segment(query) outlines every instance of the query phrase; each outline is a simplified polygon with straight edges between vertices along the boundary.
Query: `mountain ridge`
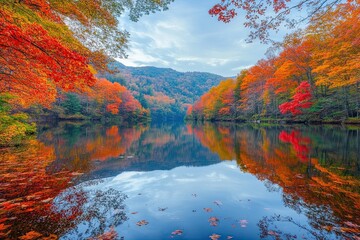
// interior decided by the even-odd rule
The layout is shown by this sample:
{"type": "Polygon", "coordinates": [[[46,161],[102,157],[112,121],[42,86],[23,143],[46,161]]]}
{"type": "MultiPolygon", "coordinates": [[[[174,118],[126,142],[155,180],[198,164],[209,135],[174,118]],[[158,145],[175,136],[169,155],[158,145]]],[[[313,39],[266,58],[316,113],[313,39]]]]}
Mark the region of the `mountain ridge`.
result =
{"type": "Polygon", "coordinates": [[[127,66],[117,61],[112,63],[109,67],[117,73],[111,74],[106,74],[103,76],[112,82],[118,82],[128,88],[144,107],[149,109],[153,119],[182,119],[185,115],[186,110],[188,106],[193,104],[197,100],[212,87],[218,85],[223,80],[227,78],[213,73],[193,71],[195,72],[180,72],[171,68],[162,68],[151,66],[135,67],[127,66]]]}

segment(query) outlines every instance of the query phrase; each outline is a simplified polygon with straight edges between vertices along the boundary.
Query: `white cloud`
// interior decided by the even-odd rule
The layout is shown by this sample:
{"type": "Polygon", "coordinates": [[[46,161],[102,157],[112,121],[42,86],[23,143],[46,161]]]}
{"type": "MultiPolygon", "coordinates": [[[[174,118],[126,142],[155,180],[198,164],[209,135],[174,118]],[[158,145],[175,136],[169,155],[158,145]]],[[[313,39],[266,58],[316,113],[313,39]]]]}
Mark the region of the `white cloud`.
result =
{"type": "Polygon", "coordinates": [[[248,69],[253,66],[255,65],[247,65],[245,66],[241,66],[234,68],[230,69],[233,71],[236,71],[240,72],[241,70],[248,69]]]}
{"type": "Polygon", "coordinates": [[[135,66],[151,65],[158,67],[170,67],[180,71],[204,71],[216,73],[225,76],[233,76],[238,74],[241,69],[254,65],[260,59],[264,57],[267,46],[256,43],[249,44],[245,42],[248,32],[241,24],[239,18],[228,24],[219,22],[208,14],[208,9],[217,2],[217,0],[201,1],[196,1],[185,0],[181,1],[176,1],[170,5],[170,10],[143,17],[137,23],[127,22],[123,22],[123,26],[130,32],[130,49],[128,52],[129,58],[119,60],[126,65],[135,66]]]}

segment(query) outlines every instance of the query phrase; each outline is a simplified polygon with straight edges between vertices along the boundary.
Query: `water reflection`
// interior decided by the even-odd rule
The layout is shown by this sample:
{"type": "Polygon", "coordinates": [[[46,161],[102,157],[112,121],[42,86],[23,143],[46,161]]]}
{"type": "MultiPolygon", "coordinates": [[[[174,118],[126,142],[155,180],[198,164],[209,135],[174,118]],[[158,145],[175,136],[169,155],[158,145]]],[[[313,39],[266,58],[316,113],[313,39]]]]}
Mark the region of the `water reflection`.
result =
{"type": "MultiPolygon", "coordinates": [[[[240,173],[235,161],[200,167],[178,167],[171,170],[160,170],[144,172],[124,172],[114,177],[105,179],[100,183],[91,187],[87,188],[87,192],[111,189],[125,193],[129,196],[125,201],[127,215],[129,219],[125,224],[115,226],[116,231],[125,239],[167,239],[173,237],[184,239],[207,239],[214,234],[221,235],[223,240],[230,236],[236,239],[256,239],[260,235],[257,223],[265,216],[271,218],[275,213],[284,212],[294,218],[299,226],[288,223],[282,223],[289,232],[309,239],[314,236],[306,229],[311,229],[305,216],[301,215],[290,209],[284,210],[282,199],[277,192],[269,192],[263,184],[250,174],[240,173]],[[181,237],[173,233],[178,229],[182,232],[181,237]]],[[[63,239],[73,239],[78,236],[71,231],[64,235],[63,239]]],[[[319,232],[318,236],[332,236],[331,234],[319,232]]],[[[76,228],[77,232],[82,227],[78,225],[76,228]]],[[[80,184],[78,189],[86,189],[80,184]]],[[[86,229],[91,232],[91,228],[86,229]]]]}
{"type": "MultiPolygon", "coordinates": [[[[194,132],[201,142],[212,151],[218,153],[221,159],[229,159],[229,156],[236,156],[236,160],[241,169],[254,175],[260,180],[265,180],[270,191],[280,186],[283,191],[283,197],[284,205],[293,209],[307,216],[313,228],[319,230],[324,229],[334,232],[340,236],[349,237],[359,233],[360,214],[359,149],[360,129],[343,129],[335,127],[323,127],[317,126],[303,127],[260,127],[206,124],[205,126],[194,126],[194,132]],[[215,143],[222,140],[226,148],[215,143]]],[[[259,226],[268,228],[271,223],[274,227],[285,219],[283,218],[275,217],[271,219],[266,218],[259,226]]],[[[274,233],[270,231],[261,232],[263,237],[267,232],[274,233]]],[[[314,237],[320,237],[314,232],[314,237]]]]}
{"type": "Polygon", "coordinates": [[[142,239],[150,237],[161,239],[172,237],[187,239],[206,239],[215,234],[243,239],[272,238],[351,238],[360,237],[360,129],[329,126],[271,126],[224,124],[162,124],[126,126],[74,123],[63,123],[55,127],[43,129],[37,138],[21,148],[0,149],[0,238],[13,239],[31,233],[43,237],[61,237],[65,239],[85,239],[102,235],[115,236],[116,232],[127,239],[142,239]]]}
{"type": "Polygon", "coordinates": [[[188,130],[184,124],[179,123],[175,124],[159,124],[147,125],[125,126],[111,126],[75,124],[67,124],[60,126],[54,130],[53,128],[43,132],[39,137],[45,144],[51,145],[55,147],[56,160],[49,167],[49,171],[55,172],[61,169],[66,169],[80,172],[85,174],[79,179],[90,179],[113,176],[122,171],[135,170],[142,170],[171,169],[180,165],[195,166],[206,165],[220,161],[216,154],[209,152],[188,130]]]}
{"type": "Polygon", "coordinates": [[[39,139],[46,144],[54,147],[55,151],[56,159],[49,167],[50,171],[55,172],[61,169],[65,169],[73,171],[78,171],[84,173],[94,169],[96,162],[106,161],[112,158],[118,158],[124,155],[133,142],[138,140],[143,133],[148,129],[148,125],[124,126],[104,126],[100,124],[66,123],[63,123],[55,128],[51,128],[43,132],[39,135],[39,139]]]}
{"type": "Polygon", "coordinates": [[[56,237],[61,231],[65,231],[70,227],[68,222],[61,227],[57,224],[61,216],[58,214],[52,214],[51,208],[53,199],[64,189],[70,186],[70,182],[74,175],[68,171],[60,171],[55,174],[48,174],[45,167],[55,160],[55,154],[53,146],[47,146],[37,140],[31,140],[29,143],[18,148],[10,148],[0,149],[0,239],[16,239],[21,236],[25,236],[29,232],[28,240],[31,236],[36,237],[56,237]]]}

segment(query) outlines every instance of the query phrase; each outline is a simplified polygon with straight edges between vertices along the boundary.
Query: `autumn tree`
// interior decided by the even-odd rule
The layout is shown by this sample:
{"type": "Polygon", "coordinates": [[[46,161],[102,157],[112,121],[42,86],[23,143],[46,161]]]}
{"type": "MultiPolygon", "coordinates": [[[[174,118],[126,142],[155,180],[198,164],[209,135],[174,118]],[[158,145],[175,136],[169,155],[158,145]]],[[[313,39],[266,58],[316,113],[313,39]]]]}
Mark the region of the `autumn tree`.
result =
{"type": "Polygon", "coordinates": [[[72,93],[67,93],[66,96],[66,98],[62,104],[62,105],[64,108],[66,113],[71,114],[73,114],[80,113],[82,108],[79,98],[76,94],[72,93]]]}
{"type": "Polygon", "coordinates": [[[279,106],[279,108],[282,114],[285,114],[289,112],[293,115],[296,115],[301,114],[303,109],[306,109],[311,107],[313,103],[311,101],[312,97],[310,84],[307,82],[303,82],[295,89],[295,93],[293,97],[292,96],[292,101],[284,103],[279,106]]]}
{"type": "Polygon", "coordinates": [[[211,88],[209,92],[203,95],[194,105],[191,112],[194,115],[191,117],[198,119],[207,119],[207,120],[223,118],[224,119],[233,117],[235,113],[234,97],[235,81],[232,79],[228,79],[221,82],[218,86],[211,88]]]}
{"type": "Polygon", "coordinates": [[[95,99],[102,108],[101,112],[102,114],[106,111],[112,113],[110,114],[115,114],[119,113],[119,109],[120,105],[122,102],[121,97],[120,95],[125,91],[125,87],[122,86],[118,83],[112,83],[105,79],[99,79],[94,86],[92,91],[88,94],[95,99]]]}
{"type": "Polygon", "coordinates": [[[149,111],[144,109],[138,101],[134,98],[129,90],[125,87],[116,82],[114,84],[106,79],[98,79],[94,86],[89,90],[86,94],[88,98],[87,100],[90,104],[92,109],[91,112],[95,112],[92,117],[100,117],[106,115],[107,112],[114,116],[121,116],[122,118],[136,120],[146,119],[149,115],[149,111]],[[95,104],[91,103],[94,102],[95,104]]]}
{"type": "Polygon", "coordinates": [[[266,110],[265,106],[267,101],[267,94],[265,90],[266,85],[266,81],[273,76],[274,71],[273,64],[273,60],[271,59],[268,60],[262,59],[253,67],[249,68],[245,76],[242,81],[241,87],[242,95],[242,103],[241,108],[249,114],[253,115],[256,114],[265,114],[266,110]]]}
{"type": "MultiPolygon", "coordinates": [[[[359,97],[360,93],[360,65],[359,61],[360,57],[360,45],[359,36],[360,32],[359,19],[360,10],[358,2],[353,4],[344,4],[339,6],[336,10],[327,12],[324,16],[311,24],[308,29],[308,38],[313,41],[312,51],[313,53],[312,65],[318,76],[315,83],[326,90],[330,90],[341,89],[336,93],[340,96],[344,111],[346,116],[355,116],[359,117],[360,101],[359,97]]],[[[324,91],[324,96],[328,93],[324,91]]]]}

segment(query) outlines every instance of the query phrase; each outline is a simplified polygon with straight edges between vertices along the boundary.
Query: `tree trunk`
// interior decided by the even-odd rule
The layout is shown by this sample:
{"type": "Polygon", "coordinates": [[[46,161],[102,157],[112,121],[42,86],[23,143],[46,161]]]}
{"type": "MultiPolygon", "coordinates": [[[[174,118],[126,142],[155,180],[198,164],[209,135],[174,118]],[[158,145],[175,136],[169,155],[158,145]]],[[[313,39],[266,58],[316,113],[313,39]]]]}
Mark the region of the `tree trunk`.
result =
{"type": "Polygon", "coordinates": [[[310,68],[311,69],[307,69],[306,72],[307,78],[309,83],[311,87],[312,92],[316,98],[318,95],[317,88],[316,88],[314,80],[312,74],[312,69],[310,68]]]}
{"type": "Polygon", "coordinates": [[[350,114],[348,113],[350,112],[349,105],[349,91],[348,86],[344,86],[343,88],[343,92],[344,96],[343,95],[344,103],[343,101],[344,105],[344,109],[346,113],[346,118],[348,118],[350,114]]]}
{"type": "Polygon", "coordinates": [[[359,80],[356,84],[356,93],[357,91],[356,98],[356,117],[359,118],[360,114],[360,83],[359,80]]]}

